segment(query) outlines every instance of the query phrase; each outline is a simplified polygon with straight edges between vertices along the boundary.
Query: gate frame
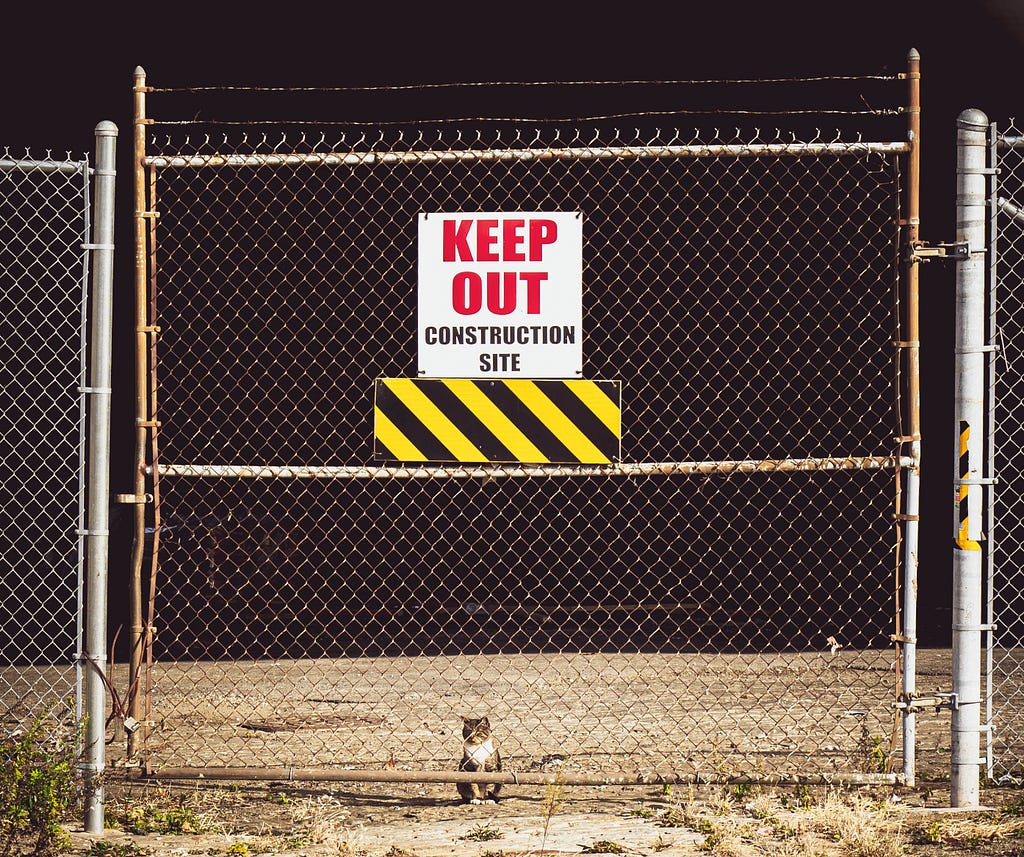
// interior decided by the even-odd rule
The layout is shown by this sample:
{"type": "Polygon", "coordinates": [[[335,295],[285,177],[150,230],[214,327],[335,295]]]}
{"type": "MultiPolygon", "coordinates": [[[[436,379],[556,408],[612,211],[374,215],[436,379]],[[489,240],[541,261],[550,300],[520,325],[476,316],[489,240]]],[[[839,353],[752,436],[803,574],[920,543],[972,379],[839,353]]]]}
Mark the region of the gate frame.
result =
{"type": "MultiPolygon", "coordinates": [[[[790,459],[779,461],[685,462],[649,465],[689,473],[772,469],[824,470],[893,467],[897,498],[893,645],[898,699],[893,704],[903,722],[903,770],[901,774],[730,775],[659,777],[656,782],[874,785],[915,782],[915,726],[917,602],[921,441],[919,307],[918,272],[920,172],[920,54],[913,48],[907,56],[907,72],[898,76],[907,81],[907,141],[900,143],[858,143],[842,145],[842,151],[873,151],[907,155],[906,217],[898,222],[897,243],[904,256],[902,297],[906,298],[905,317],[893,320],[905,338],[893,343],[896,359],[895,383],[900,423],[907,426],[895,439],[897,454],[876,459],[790,459]]],[[[143,68],[134,71],[135,260],[136,310],[136,402],[135,494],[123,501],[135,504],[135,535],[130,572],[130,643],[128,713],[141,727],[128,735],[128,760],[135,760],[148,735],[153,631],[151,623],[160,537],[159,474],[258,477],[280,469],[295,478],[369,478],[390,469],[398,476],[416,478],[438,470],[465,477],[490,474],[492,467],[408,467],[394,468],[338,467],[287,468],[179,467],[159,464],[157,411],[155,298],[150,285],[155,276],[156,178],[152,173],[147,187],[146,169],[165,160],[146,154],[146,93],[150,91],[143,68]],[[142,569],[146,542],[146,506],[153,505],[149,617],[144,616],[142,569]]],[[[465,782],[552,783],[555,775],[519,773],[417,772],[280,768],[161,768],[157,773],[142,759],[146,775],[174,778],[268,779],[377,782],[465,782]]],[[[664,146],[642,152],[648,156],[695,157],[723,155],[800,155],[830,151],[831,144],[664,146]]],[[[314,154],[293,156],[261,155],[215,158],[217,163],[256,165],[286,162],[359,162],[363,157],[314,154]]],[[[571,785],[644,784],[644,779],[604,776],[562,776],[556,781],[571,785]]],[[[196,156],[166,160],[198,166],[213,162],[209,157],[196,156]]],[[[529,476],[533,468],[521,467],[512,472],[500,469],[492,475],[529,476]]],[[[619,157],[620,151],[586,150],[589,157],[619,157]]],[[[458,152],[459,159],[480,158],[481,152],[458,152]]],[[[622,473],[647,465],[621,465],[622,473]]]]}

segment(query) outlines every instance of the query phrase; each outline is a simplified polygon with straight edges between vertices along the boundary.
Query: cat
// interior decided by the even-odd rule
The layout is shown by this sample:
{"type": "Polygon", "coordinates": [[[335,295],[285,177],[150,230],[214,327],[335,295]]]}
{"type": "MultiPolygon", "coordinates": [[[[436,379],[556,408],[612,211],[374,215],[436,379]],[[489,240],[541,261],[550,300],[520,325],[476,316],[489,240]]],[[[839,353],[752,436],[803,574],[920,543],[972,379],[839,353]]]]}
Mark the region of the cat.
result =
{"type": "MultiPolygon", "coordinates": [[[[476,771],[492,772],[502,770],[501,758],[493,738],[489,720],[487,716],[480,718],[463,717],[463,757],[458,767],[458,771],[476,771]]],[[[487,784],[481,783],[459,782],[457,786],[458,792],[464,802],[478,804],[488,800],[496,801],[501,787],[500,783],[487,784]]]]}

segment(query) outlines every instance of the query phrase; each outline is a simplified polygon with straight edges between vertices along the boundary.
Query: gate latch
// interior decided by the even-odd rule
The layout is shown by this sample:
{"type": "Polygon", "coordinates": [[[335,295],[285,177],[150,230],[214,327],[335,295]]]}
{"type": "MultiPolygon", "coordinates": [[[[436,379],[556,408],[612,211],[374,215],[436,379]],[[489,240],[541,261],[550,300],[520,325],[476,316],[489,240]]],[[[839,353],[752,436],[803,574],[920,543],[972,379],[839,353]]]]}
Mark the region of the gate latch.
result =
{"type": "Polygon", "coordinates": [[[959,701],[958,694],[951,692],[937,692],[920,694],[914,693],[909,695],[903,694],[898,702],[892,703],[895,709],[911,712],[931,708],[937,712],[942,709],[955,710],[959,708],[959,701]]]}
{"type": "Polygon", "coordinates": [[[919,241],[909,245],[907,249],[906,260],[913,262],[923,262],[935,260],[944,261],[960,261],[968,259],[970,254],[968,242],[960,242],[929,244],[919,241]]]}

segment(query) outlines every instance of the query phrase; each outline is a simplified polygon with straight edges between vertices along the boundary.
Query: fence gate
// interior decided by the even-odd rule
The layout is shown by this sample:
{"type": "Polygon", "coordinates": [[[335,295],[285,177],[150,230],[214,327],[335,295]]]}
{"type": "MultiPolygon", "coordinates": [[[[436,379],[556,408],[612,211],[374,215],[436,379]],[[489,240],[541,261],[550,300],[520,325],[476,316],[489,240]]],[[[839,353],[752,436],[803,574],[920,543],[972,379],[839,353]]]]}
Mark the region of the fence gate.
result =
{"type": "MultiPolygon", "coordinates": [[[[141,320],[144,474],[151,477],[153,562],[137,550],[143,635],[135,639],[137,669],[144,669],[136,749],[153,772],[298,769],[401,776],[451,770],[461,752],[461,716],[488,715],[509,771],[579,778],[709,775],[888,777],[900,754],[893,650],[902,525],[901,467],[914,466],[900,391],[916,350],[914,313],[901,288],[901,224],[908,143],[867,143],[853,135],[691,134],[648,127],[622,132],[609,123],[437,123],[317,134],[288,130],[206,133],[147,116],[144,100],[174,91],[147,86],[141,69],[136,79],[141,320]],[[575,217],[581,225],[582,316],[579,327],[534,325],[523,312],[527,279],[507,323],[470,323],[475,296],[507,311],[516,298],[480,267],[450,296],[464,318],[423,336],[475,344],[483,377],[421,378],[417,370],[424,239],[419,217],[448,215],[452,253],[496,253],[485,228],[460,226],[463,218],[575,217]],[[512,371],[512,354],[555,341],[581,346],[581,374],[574,379],[487,378],[483,363],[512,371]]],[[[501,246],[511,260],[533,251],[525,225],[501,246]]]]}
{"type": "Polygon", "coordinates": [[[88,274],[89,196],[89,163],[66,158],[19,156],[0,149],[0,508],[4,517],[0,532],[0,695],[3,738],[21,732],[37,717],[57,717],[73,728],[75,706],[81,714],[79,654],[82,650],[81,593],[84,516],[84,468],[85,298],[88,274]]]}

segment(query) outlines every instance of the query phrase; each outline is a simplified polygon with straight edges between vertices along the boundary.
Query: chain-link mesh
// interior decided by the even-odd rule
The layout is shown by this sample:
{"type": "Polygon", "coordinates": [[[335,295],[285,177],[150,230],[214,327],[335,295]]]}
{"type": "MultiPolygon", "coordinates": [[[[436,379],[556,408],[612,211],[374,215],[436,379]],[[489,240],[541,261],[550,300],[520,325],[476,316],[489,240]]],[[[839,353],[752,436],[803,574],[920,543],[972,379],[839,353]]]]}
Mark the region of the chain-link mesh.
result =
{"type": "MultiPolygon", "coordinates": [[[[1024,778],[1024,717],[1020,708],[1024,673],[1021,652],[1024,635],[1022,557],[1024,546],[1020,538],[1019,526],[1024,517],[1024,488],[1017,477],[1024,409],[1024,387],[1019,376],[1024,367],[1017,355],[1024,338],[1024,291],[1024,224],[1017,208],[1024,205],[1024,148],[997,147],[998,187],[995,300],[991,301],[997,324],[999,353],[995,374],[995,407],[993,425],[994,473],[999,475],[995,491],[990,560],[990,621],[996,626],[991,635],[989,676],[990,710],[990,777],[1024,778]]],[[[1012,121],[996,136],[1019,137],[1021,133],[1012,121]]]]}
{"type": "Polygon", "coordinates": [[[355,137],[326,147],[297,138],[151,142],[146,177],[154,183],[160,533],[149,762],[154,766],[281,765],[450,770],[459,753],[461,715],[489,714],[509,770],[539,770],[556,758],[581,771],[878,771],[877,747],[892,747],[896,439],[900,431],[893,342],[900,340],[898,235],[901,149],[824,139],[798,144],[777,139],[695,140],[673,133],[634,137],[616,132],[469,135],[355,137]],[[388,467],[374,456],[374,379],[416,376],[416,219],[419,212],[580,211],[584,218],[584,376],[622,381],[622,461],[598,473],[496,465],[481,469],[388,467]]]}
{"type": "Polygon", "coordinates": [[[66,159],[36,160],[0,149],[0,515],[0,699],[3,733],[9,735],[77,695],[77,654],[80,650],[80,539],[83,510],[81,468],[83,409],[81,392],[84,361],[84,305],[88,224],[88,164],[66,159]]]}

